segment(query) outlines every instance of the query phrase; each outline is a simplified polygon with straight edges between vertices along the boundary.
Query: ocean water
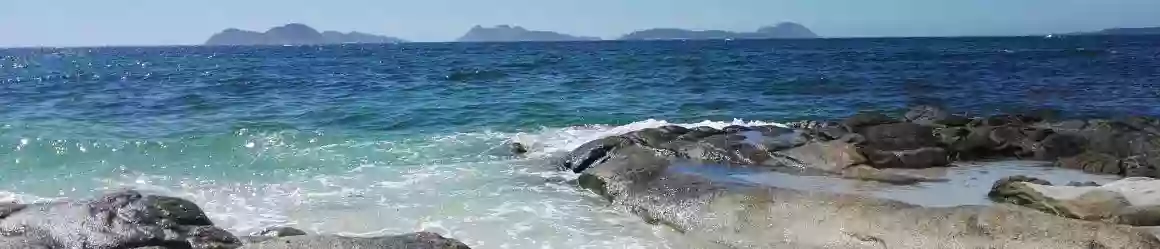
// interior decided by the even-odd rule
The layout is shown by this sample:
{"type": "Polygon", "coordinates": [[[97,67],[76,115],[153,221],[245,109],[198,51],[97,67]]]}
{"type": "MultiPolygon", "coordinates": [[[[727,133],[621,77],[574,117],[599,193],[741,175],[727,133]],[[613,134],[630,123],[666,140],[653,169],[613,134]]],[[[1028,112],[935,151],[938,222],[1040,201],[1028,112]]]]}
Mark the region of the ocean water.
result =
{"type": "MultiPolygon", "coordinates": [[[[440,43],[275,47],[152,47],[0,49],[0,201],[30,202],[85,197],[110,189],[131,188],[188,198],[201,204],[217,224],[242,235],[270,225],[289,225],[315,232],[365,236],[429,230],[453,236],[477,248],[687,248],[689,243],[670,229],[648,225],[574,185],[575,175],[556,171],[552,161],[580,144],[600,137],[669,124],[723,126],[731,124],[772,124],[794,120],[839,118],[861,110],[899,111],[913,104],[940,104],[956,111],[977,114],[1028,110],[1063,117],[1160,115],[1160,40],[1155,37],[1070,37],[1058,39],[1026,38],[951,38],[533,43],[440,43]],[[511,156],[505,144],[514,141],[530,145],[530,154],[511,156]]],[[[871,186],[843,180],[770,174],[729,176],[737,179],[808,190],[864,193],[929,205],[986,204],[982,198],[993,179],[1013,173],[1039,175],[1064,183],[1068,180],[1106,180],[1110,178],[1007,162],[992,162],[931,173],[960,181],[914,186],[871,186]]]]}

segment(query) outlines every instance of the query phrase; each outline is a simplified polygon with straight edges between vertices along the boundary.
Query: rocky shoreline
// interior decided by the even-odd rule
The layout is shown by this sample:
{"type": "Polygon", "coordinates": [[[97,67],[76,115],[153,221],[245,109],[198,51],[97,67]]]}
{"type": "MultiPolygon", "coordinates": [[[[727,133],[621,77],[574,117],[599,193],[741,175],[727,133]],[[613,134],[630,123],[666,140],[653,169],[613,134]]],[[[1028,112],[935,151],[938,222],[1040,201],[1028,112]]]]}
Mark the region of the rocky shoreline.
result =
{"type": "Polygon", "coordinates": [[[1009,185],[1036,181],[1026,177],[1013,177],[997,182],[991,197],[1001,203],[993,205],[934,208],[864,196],[795,190],[728,180],[704,172],[780,171],[900,184],[913,184],[944,179],[915,176],[888,170],[952,167],[958,162],[991,159],[1052,161],[1058,167],[1130,177],[1156,177],[1160,159],[1160,120],[1142,117],[1104,120],[1048,120],[1032,115],[1000,115],[972,118],[954,115],[937,107],[919,106],[896,119],[880,113],[861,113],[837,122],[801,121],[785,126],[732,126],[723,128],[669,126],[639,130],[590,142],[570,153],[560,165],[563,169],[581,173],[579,184],[651,223],[664,224],[692,237],[734,248],[1160,248],[1160,242],[1145,225],[1155,224],[1153,209],[1113,201],[1150,193],[1139,192],[1070,203],[1065,207],[1106,204],[1104,209],[1059,208],[1061,201],[1009,185]],[[1083,212],[1101,212],[1105,215],[1076,215],[1083,212]]]}
{"type": "MultiPolygon", "coordinates": [[[[1160,248],[1160,240],[1153,233],[1160,224],[1160,183],[1156,178],[1160,164],[1160,120],[1142,117],[1099,120],[1050,120],[1030,115],[1001,115],[971,118],[954,115],[937,107],[919,106],[897,118],[878,113],[862,113],[834,122],[804,121],[782,126],[681,127],[667,126],[639,130],[595,140],[576,148],[559,162],[560,169],[579,173],[578,185],[605,198],[614,206],[638,215],[649,223],[667,226],[700,243],[730,248],[1160,248]],[[730,173],[771,172],[850,179],[901,185],[948,181],[940,178],[907,174],[905,170],[939,167],[957,167],[958,163],[992,159],[1050,161],[1052,166],[1127,178],[1108,183],[1076,182],[1063,186],[1025,176],[1009,176],[994,183],[988,196],[995,204],[946,207],[931,207],[862,195],[798,190],[728,179],[730,173]]],[[[237,236],[215,225],[197,205],[187,200],[124,190],[85,200],[22,204],[0,204],[0,249],[65,248],[187,248],[191,249],[274,248],[470,248],[457,240],[427,232],[367,238],[314,235],[290,227],[272,227],[253,235],[237,236]]],[[[528,152],[524,145],[512,144],[513,153],[528,152]]]]}
{"type": "Polygon", "coordinates": [[[465,249],[470,248],[458,241],[427,232],[369,238],[358,238],[329,235],[308,235],[300,230],[282,227],[270,228],[258,234],[249,236],[236,236],[214,225],[196,204],[180,198],[143,194],[137,191],[125,190],[100,196],[90,200],[83,200],[26,204],[0,204],[0,249],[41,249],[64,248],[106,249],[135,248],[164,249],[209,249],[260,248],[275,249],[318,248],[465,249]]]}

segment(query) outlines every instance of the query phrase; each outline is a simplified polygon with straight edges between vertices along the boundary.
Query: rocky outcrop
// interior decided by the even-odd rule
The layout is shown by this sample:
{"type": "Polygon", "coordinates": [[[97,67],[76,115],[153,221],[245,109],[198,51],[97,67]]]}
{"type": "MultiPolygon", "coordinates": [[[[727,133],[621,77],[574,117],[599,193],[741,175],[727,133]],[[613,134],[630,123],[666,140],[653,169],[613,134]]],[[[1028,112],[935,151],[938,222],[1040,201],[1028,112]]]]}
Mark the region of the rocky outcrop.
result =
{"type": "Polygon", "coordinates": [[[1160,188],[1160,181],[1150,178],[1128,178],[1099,186],[1052,186],[1050,182],[1021,176],[1016,176],[997,181],[988,196],[996,201],[1024,206],[1050,214],[1069,218],[1141,226],[1160,226],[1160,196],[1156,195],[1160,188]]]}
{"type": "Polygon", "coordinates": [[[519,26],[501,25],[489,28],[476,25],[456,41],[462,42],[508,42],[531,41],[589,41],[600,40],[599,38],[593,37],[574,36],[550,31],[540,31],[528,30],[519,26]]]}
{"type": "Polygon", "coordinates": [[[861,196],[791,190],[715,179],[710,175],[696,173],[698,167],[715,167],[719,170],[727,170],[721,166],[690,163],[644,146],[622,146],[605,153],[579,177],[580,185],[606,198],[614,204],[639,215],[647,222],[667,225],[689,236],[733,248],[1083,248],[1160,248],[1160,241],[1146,231],[1126,226],[1066,219],[1023,208],[1008,206],[968,206],[945,208],[927,208],[899,202],[861,196]]]}
{"type": "Polygon", "coordinates": [[[446,238],[434,233],[425,232],[401,235],[366,238],[360,238],[325,235],[319,235],[293,236],[276,238],[253,244],[244,245],[241,249],[303,249],[336,248],[391,249],[470,249],[467,245],[452,239],[446,238]]]}
{"type": "Polygon", "coordinates": [[[820,37],[804,26],[800,24],[789,22],[785,22],[774,26],[768,26],[760,28],[755,32],[736,32],[717,30],[706,30],[698,31],[682,29],[664,28],[650,29],[632,32],[621,37],[620,40],[712,40],[735,39],[791,39],[816,38],[820,37]]]}
{"type": "Polygon", "coordinates": [[[954,161],[1003,158],[1057,161],[1058,165],[1092,172],[1136,176],[1154,176],[1160,121],[1144,118],[1089,121],[1046,121],[1035,115],[998,115],[970,119],[932,106],[917,107],[897,119],[881,113],[861,113],[839,121],[806,121],[791,123],[786,127],[772,126],[711,128],[670,126],[644,129],[589,142],[568,154],[560,166],[580,174],[580,185],[652,223],[668,225],[691,236],[737,248],[1160,248],[1160,241],[1146,231],[1126,225],[1153,225],[1154,209],[1123,205],[1125,199],[1114,194],[1095,193],[1066,204],[1020,186],[1039,180],[1012,178],[997,186],[996,199],[1019,205],[973,206],[930,208],[870,197],[783,189],[728,177],[733,174],[774,171],[816,174],[901,184],[940,180],[893,173],[895,168],[910,169],[953,166],[954,161]]]}
{"type": "Polygon", "coordinates": [[[229,28],[210,37],[204,45],[309,45],[355,43],[403,43],[402,39],[356,32],[345,33],[330,31],[320,32],[304,24],[289,24],[272,28],[263,33],[229,28]]]}
{"type": "Polygon", "coordinates": [[[241,245],[238,239],[229,233],[215,226],[194,203],[178,198],[142,194],[134,191],[123,191],[84,201],[26,204],[5,204],[0,213],[0,248],[130,248],[156,246],[168,248],[235,248],[241,245]]]}
{"type": "Polygon", "coordinates": [[[353,238],[323,235],[307,235],[301,230],[284,227],[271,228],[253,236],[245,236],[241,239],[214,225],[195,203],[179,198],[143,194],[135,191],[127,190],[108,194],[89,200],[26,204],[0,204],[0,249],[60,249],[71,248],[104,249],[139,248],[158,249],[180,249],[283,248],[445,248],[464,249],[469,247],[457,241],[431,233],[421,233],[373,238],[353,238]]]}

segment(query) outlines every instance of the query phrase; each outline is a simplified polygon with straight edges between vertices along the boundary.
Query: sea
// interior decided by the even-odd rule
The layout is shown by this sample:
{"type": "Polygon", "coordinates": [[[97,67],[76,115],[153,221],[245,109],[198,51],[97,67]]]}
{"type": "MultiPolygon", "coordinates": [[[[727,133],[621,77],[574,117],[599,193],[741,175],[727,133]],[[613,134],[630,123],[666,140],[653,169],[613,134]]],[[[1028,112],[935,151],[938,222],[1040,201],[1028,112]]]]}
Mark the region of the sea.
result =
{"type": "MultiPolygon", "coordinates": [[[[588,141],[643,128],[666,125],[709,126],[783,124],[790,121],[839,119],[865,109],[900,114],[909,106],[931,103],[969,116],[1028,111],[1061,119],[1160,114],[1160,36],[1094,36],[1078,37],[922,38],[511,43],[428,43],[303,46],[205,46],[0,49],[0,202],[42,202],[90,197],[103,192],[127,188],[191,199],[200,205],[218,225],[240,235],[281,224],[317,233],[370,236],[426,231],[438,232],[478,248],[688,248],[690,242],[667,227],[651,225],[575,185],[576,174],[556,170],[560,156],[588,141]],[[515,156],[508,147],[514,141],[528,146],[529,153],[515,156]]],[[[986,205],[985,193],[994,180],[1010,174],[1036,175],[1064,183],[1071,180],[1109,181],[1114,178],[1051,168],[1035,162],[983,162],[932,172],[955,181],[907,186],[880,185],[815,176],[737,175],[737,179],[812,191],[854,192],[933,206],[986,205]]]]}

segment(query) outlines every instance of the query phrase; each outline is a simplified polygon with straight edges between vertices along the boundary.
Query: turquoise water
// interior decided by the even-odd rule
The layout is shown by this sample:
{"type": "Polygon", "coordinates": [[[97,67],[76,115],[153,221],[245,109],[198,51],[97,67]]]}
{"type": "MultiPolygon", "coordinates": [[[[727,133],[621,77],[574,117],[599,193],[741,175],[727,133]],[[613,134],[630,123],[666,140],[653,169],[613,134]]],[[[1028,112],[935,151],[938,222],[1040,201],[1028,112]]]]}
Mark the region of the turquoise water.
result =
{"type": "MultiPolygon", "coordinates": [[[[203,205],[217,224],[242,234],[270,225],[290,225],[317,232],[357,235],[388,234],[427,230],[444,233],[481,248],[683,248],[687,244],[669,230],[644,224],[637,218],[610,207],[598,197],[574,187],[572,174],[556,171],[551,161],[582,143],[605,136],[673,123],[687,125],[767,124],[809,118],[837,118],[865,109],[896,111],[913,104],[936,103],[961,111],[980,114],[1004,111],[1040,111],[1073,117],[1160,113],[1160,40],[1152,38],[1095,37],[1044,40],[1039,38],[882,39],[763,41],[427,44],[277,47],[165,47],[0,49],[0,201],[37,201],[88,196],[109,189],[129,187],[189,198],[203,205]],[[507,142],[528,143],[532,152],[523,157],[509,154],[507,142]]],[[[903,199],[935,205],[953,202],[976,203],[978,199],[932,200],[929,194],[906,195],[908,189],[885,188],[903,199]]],[[[950,188],[969,196],[983,196],[976,188],[950,188]]],[[[882,189],[857,187],[832,190],[857,192],[882,189]]],[[[918,186],[919,190],[952,191],[938,186],[918,186]]],[[[971,172],[950,172],[951,176],[974,177],[971,172]]],[[[1027,171],[997,169],[991,175],[1027,171]]],[[[790,186],[814,189],[815,182],[790,186]]]]}

